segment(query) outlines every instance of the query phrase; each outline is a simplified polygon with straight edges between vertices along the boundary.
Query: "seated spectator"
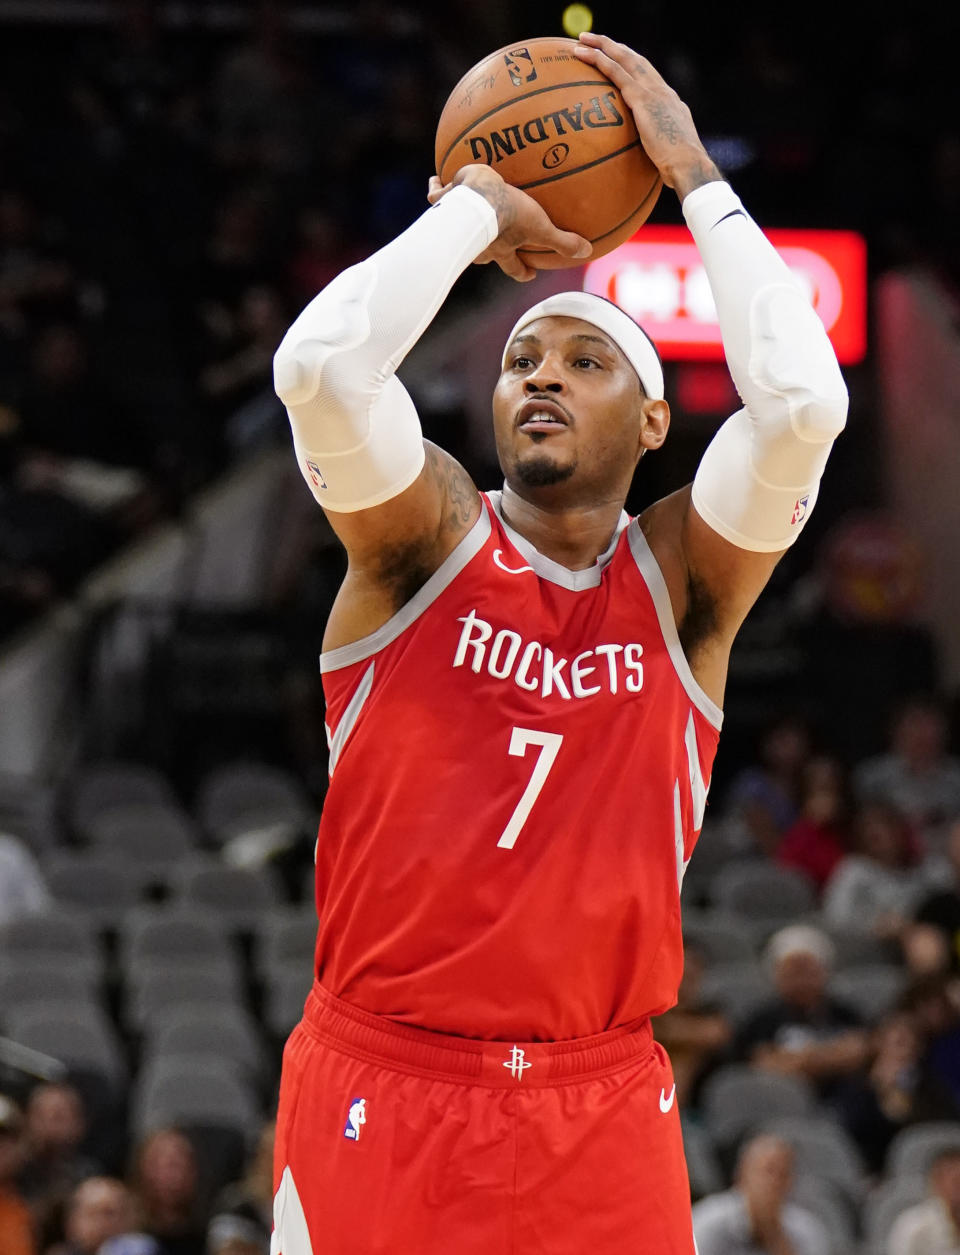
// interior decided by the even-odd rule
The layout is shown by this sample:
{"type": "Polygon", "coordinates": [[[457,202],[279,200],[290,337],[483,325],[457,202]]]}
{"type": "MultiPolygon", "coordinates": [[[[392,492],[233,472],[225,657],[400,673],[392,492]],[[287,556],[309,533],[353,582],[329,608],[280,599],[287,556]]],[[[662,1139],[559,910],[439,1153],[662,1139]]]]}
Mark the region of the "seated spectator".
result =
{"type": "Polygon", "coordinates": [[[222,1219],[226,1216],[235,1216],[248,1222],[268,1243],[273,1224],[273,1162],[275,1121],[271,1120],[263,1125],[256,1142],[245,1175],[238,1181],[225,1187],[216,1198],[213,1208],[216,1218],[222,1219]]]}
{"type": "Polygon", "coordinates": [[[854,773],[854,787],[858,798],[864,801],[880,801],[895,807],[921,831],[960,817],[960,761],[947,753],[947,720],[938,701],[927,699],[915,699],[904,706],[894,722],[890,753],[864,761],[854,773]]]}
{"type": "Polygon", "coordinates": [[[163,1255],[204,1255],[207,1212],[200,1190],[199,1167],[193,1145],[185,1134],[172,1127],[150,1133],[136,1151],[133,1175],[134,1188],[140,1211],[141,1229],[158,1240],[163,1255]]]}
{"type": "Polygon", "coordinates": [[[26,1155],[22,1115],[16,1103],[0,1093],[0,1251],[5,1255],[37,1255],[30,1210],[15,1184],[26,1155]]]}
{"type": "Polygon", "coordinates": [[[87,1132],[87,1120],[81,1096],[74,1086],[63,1082],[41,1083],[32,1090],[26,1103],[25,1128],[28,1159],[20,1178],[20,1188],[30,1204],[41,1236],[50,1236],[54,1221],[74,1189],[82,1180],[96,1176],[101,1166],[80,1150],[87,1132]]]}
{"type": "Polygon", "coordinates": [[[0,833],[0,926],[32,914],[43,912],[51,903],[52,899],[35,858],[24,842],[10,834],[0,833]]]}
{"type": "Polygon", "coordinates": [[[799,816],[786,832],[776,851],[776,861],[782,865],[795,868],[809,876],[820,892],[847,851],[846,821],[847,811],[841,765],[834,759],[819,757],[807,763],[802,773],[799,816]]]}
{"type": "Polygon", "coordinates": [[[52,1248],[47,1255],[97,1255],[104,1242],[136,1229],[136,1214],[133,1194],[123,1182],[115,1178],[95,1175],[76,1186],[68,1202],[64,1223],[64,1242],[52,1248]]]}
{"type": "Polygon", "coordinates": [[[747,1142],[740,1151],[733,1188],[723,1193],[707,1196],[693,1206],[693,1226],[699,1255],[831,1255],[832,1246],[827,1229],[814,1213],[789,1201],[793,1180],[793,1150],[783,1139],[762,1133],[747,1142]]]}
{"type": "Polygon", "coordinates": [[[887,1016],[875,1030],[871,1043],[871,1055],[863,1069],[848,1079],[838,1093],[836,1107],[839,1117],[860,1149],[870,1170],[878,1175],[882,1172],[887,1149],[897,1133],[909,1124],[923,1121],[960,1118],[960,1112],[949,1091],[931,1070],[924,1058],[925,1043],[915,1017],[898,1010],[887,1016]]]}
{"type": "Polygon", "coordinates": [[[922,898],[914,913],[914,925],[935,929],[943,940],[948,966],[954,972],[960,971],[960,819],[951,823],[945,845],[945,884],[922,898]]]}
{"type": "Polygon", "coordinates": [[[806,729],[798,719],[788,716],[777,721],[763,736],[759,750],[760,764],[745,769],[734,778],[727,795],[726,810],[735,838],[748,850],[762,852],[772,857],[786,831],[796,821],[800,774],[810,752],[806,729]]]}
{"type": "Polygon", "coordinates": [[[913,1014],[924,1036],[925,1046],[924,1060],[932,1075],[950,1091],[955,1104],[960,1105],[960,990],[952,977],[943,973],[933,973],[916,978],[900,1000],[901,1008],[913,1014]]]}
{"type": "Polygon", "coordinates": [[[654,1020],[655,1037],[669,1053],[674,1076],[678,1104],[683,1110],[696,1102],[697,1091],[710,1068],[729,1044],[733,1035],[730,1021],[720,1009],[704,1002],[699,989],[706,963],[703,954],[695,945],[684,944],[684,969],[675,1006],[654,1020]]]}
{"type": "Polygon", "coordinates": [[[926,883],[916,861],[916,847],[909,827],[901,814],[886,801],[863,804],[855,816],[853,827],[853,851],[838,864],[825,888],[823,900],[824,917],[830,925],[847,930],[869,933],[879,938],[893,939],[901,937],[926,883]]]}
{"type": "Polygon", "coordinates": [[[960,1250],[960,1145],[940,1151],[934,1158],[929,1175],[930,1198],[905,1210],[895,1221],[888,1238],[887,1255],[951,1255],[960,1250]]]}
{"type": "Polygon", "coordinates": [[[868,1038],[857,1012],[827,995],[827,984],[833,961],[833,946],[827,935],[813,926],[797,924],[782,929],[771,938],[767,952],[777,994],[769,1001],[760,1005],[737,1032],[733,1050],[734,1056],[766,1070],[802,1077],[816,1084],[823,1098],[830,1097],[839,1082],[863,1066],[868,1050],[868,1038]]]}
{"type": "Polygon", "coordinates": [[[269,1255],[270,1241],[269,1234],[264,1236],[259,1225],[255,1222],[234,1214],[223,1214],[214,1217],[208,1228],[206,1255],[269,1255]]]}

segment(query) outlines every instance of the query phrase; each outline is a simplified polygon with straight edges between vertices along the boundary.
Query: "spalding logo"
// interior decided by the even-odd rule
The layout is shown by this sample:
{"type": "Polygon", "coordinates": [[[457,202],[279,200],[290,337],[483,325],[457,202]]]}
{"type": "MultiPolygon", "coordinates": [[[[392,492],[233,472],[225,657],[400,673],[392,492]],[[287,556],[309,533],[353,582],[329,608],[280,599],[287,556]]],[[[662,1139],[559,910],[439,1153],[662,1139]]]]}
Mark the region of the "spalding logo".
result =
{"type": "Polygon", "coordinates": [[[560,166],[566,159],[569,154],[569,146],[565,143],[559,143],[550,148],[543,158],[541,163],[545,169],[554,169],[560,166]]]}

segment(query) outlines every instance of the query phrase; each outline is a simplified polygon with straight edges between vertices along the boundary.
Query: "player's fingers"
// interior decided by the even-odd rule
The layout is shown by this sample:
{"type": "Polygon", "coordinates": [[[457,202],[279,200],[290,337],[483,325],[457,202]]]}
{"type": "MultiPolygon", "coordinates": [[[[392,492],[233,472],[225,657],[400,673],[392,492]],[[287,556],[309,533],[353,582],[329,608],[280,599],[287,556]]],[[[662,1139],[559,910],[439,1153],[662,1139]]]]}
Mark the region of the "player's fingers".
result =
{"type": "Polygon", "coordinates": [[[554,228],[549,234],[545,241],[557,252],[565,256],[586,259],[592,252],[592,245],[586,238],[574,233],[554,228]]]}
{"type": "Polygon", "coordinates": [[[434,175],[429,178],[427,198],[430,204],[436,204],[450,189],[451,184],[443,185],[438,176],[434,175]]]}
{"type": "Polygon", "coordinates": [[[505,274],[519,282],[526,282],[536,277],[536,270],[528,265],[514,252],[497,255],[496,261],[505,274]]]}
{"type": "MultiPolygon", "coordinates": [[[[580,59],[586,61],[602,71],[617,86],[622,90],[638,77],[649,75],[659,77],[651,63],[645,58],[626,45],[617,43],[605,37],[590,34],[590,38],[601,41],[595,44],[580,42],[574,46],[574,51],[580,59]]],[[[588,33],[584,32],[580,40],[584,40],[588,33]]]]}

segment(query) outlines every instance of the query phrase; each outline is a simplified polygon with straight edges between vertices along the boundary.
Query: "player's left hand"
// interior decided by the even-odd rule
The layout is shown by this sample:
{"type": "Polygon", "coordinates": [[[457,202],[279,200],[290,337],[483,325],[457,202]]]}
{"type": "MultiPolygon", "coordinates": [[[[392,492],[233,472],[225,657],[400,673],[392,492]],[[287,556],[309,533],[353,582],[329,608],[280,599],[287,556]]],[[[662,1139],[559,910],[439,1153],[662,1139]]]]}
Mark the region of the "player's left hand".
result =
{"type": "Polygon", "coordinates": [[[620,91],[633,114],[643,148],[658,169],[665,183],[676,190],[681,199],[696,186],[723,178],[700,140],[689,108],[647,59],[624,44],[591,32],[583,32],[575,51],[578,57],[602,72],[620,91]]]}

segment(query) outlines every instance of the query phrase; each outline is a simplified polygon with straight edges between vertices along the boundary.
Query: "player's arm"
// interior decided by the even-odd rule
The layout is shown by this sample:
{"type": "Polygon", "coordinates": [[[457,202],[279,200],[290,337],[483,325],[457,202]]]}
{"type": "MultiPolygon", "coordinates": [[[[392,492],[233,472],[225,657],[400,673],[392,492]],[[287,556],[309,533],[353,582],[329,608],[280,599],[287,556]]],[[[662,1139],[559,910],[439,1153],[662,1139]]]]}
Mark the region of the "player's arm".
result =
{"type": "Polygon", "coordinates": [[[719,700],[732,638],[785,550],[794,542],[813,507],[830,447],[846,422],[847,392],[825,329],[783,261],[750,218],[701,145],[689,110],[648,61],[623,45],[598,36],[584,35],[582,57],[601,68],[620,88],[633,111],[644,147],[667,183],[675,189],[702,258],[716,303],[727,362],[744,406],[720,428],[703,457],[692,487],[666,500],[648,523],[668,583],[681,635],[697,638],[698,658],[689,658],[700,683],[719,700]]]}
{"type": "Polygon", "coordinates": [[[480,509],[478,493],[458,463],[434,447],[425,448],[415,405],[394,372],[433,318],[460,273],[472,262],[494,260],[511,276],[523,280],[535,274],[518,258],[516,249],[536,241],[571,255],[590,251],[586,240],[556,229],[536,203],[484,166],[469,166],[445,189],[435,179],[431,187],[432,207],[395,240],[364,261],[343,272],[306,307],[287,332],[274,358],[275,387],[288,410],[299,469],[349,553],[352,581],[370,604],[357,607],[360,617],[383,615],[375,604],[378,585],[402,586],[411,570],[426,578],[475,521],[480,509]]]}

